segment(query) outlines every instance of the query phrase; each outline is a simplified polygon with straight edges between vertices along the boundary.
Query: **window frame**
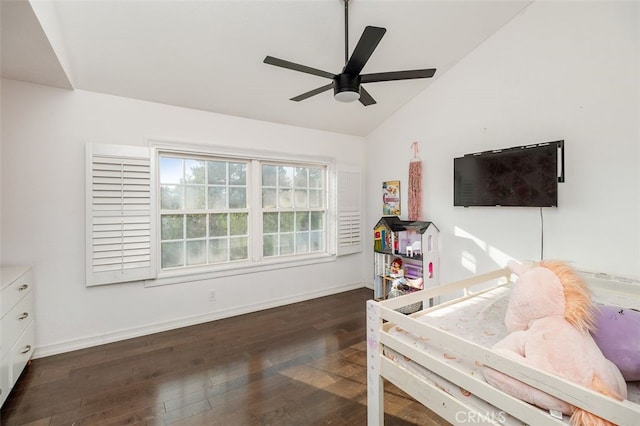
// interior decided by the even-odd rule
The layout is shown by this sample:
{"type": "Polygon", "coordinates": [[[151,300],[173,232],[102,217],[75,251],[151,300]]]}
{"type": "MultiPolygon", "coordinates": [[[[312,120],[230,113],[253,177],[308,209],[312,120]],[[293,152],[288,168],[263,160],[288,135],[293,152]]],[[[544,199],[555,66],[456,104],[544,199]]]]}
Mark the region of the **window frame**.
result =
{"type": "MultiPolygon", "coordinates": [[[[277,171],[281,167],[291,168],[294,169],[293,183],[286,189],[291,189],[291,207],[275,206],[271,206],[265,207],[263,203],[257,208],[260,210],[260,223],[264,226],[264,214],[277,214],[279,218],[282,213],[294,213],[294,229],[289,232],[278,231],[265,233],[263,228],[260,233],[264,242],[265,235],[271,235],[275,236],[279,239],[284,235],[290,234],[294,241],[293,246],[297,248],[298,235],[303,233],[308,235],[310,245],[313,231],[311,228],[311,220],[309,220],[309,229],[303,232],[296,230],[298,213],[305,212],[310,215],[314,212],[320,212],[325,213],[324,218],[324,229],[322,242],[323,250],[315,252],[310,252],[307,254],[316,254],[322,252],[329,252],[329,248],[327,242],[327,237],[329,230],[327,226],[327,218],[329,215],[327,199],[330,195],[327,186],[328,179],[327,178],[328,170],[324,165],[318,164],[308,164],[266,160],[261,160],[257,168],[261,171],[260,180],[256,183],[263,192],[267,188],[276,190],[276,198],[279,199],[278,192],[283,189],[278,178],[274,185],[264,185],[262,178],[263,167],[268,166],[275,167],[277,171]],[[300,207],[296,207],[296,193],[300,188],[295,181],[295,169],[306,168],[307,170],[324,168],[322,170],[324,176],[321,189],[324,196],[320,207],[314,207],[310,206],[300,207]]],[[[276,257],[281,258],[289,256],[300,257],[304,255],[299,253],[273,255],[265,257],[263,252],[261,259],[276,257]]],[[[304,187],[308,191],[318,189],[309,186],[308,181],[304,187]]],[[[307,202],[309,199],[309,194],[307,194],[307,202]]]]}
{"type": "Polygon", "coordinates": [[[144,280],[145,287],[149,287],[209,279],[221,277],[317,264],[336,261],[336,167],[334,158],[318,156],[296,155],[274,151],[267,151],[203,144],[196,144],[157,139],[148,139],[147,143],[151,150],[151,159],[158,171],[157,176],[153,185],[160,194],[160,155],[174,155],[184,157],[210,157],[224,161],[248,161],[247,180],[249,220],[249,259],[245,261],[237,261],[167,270],[161,270],[160,226],[161,220],[160,196],[155,202],[154,217],[158,224],[156,228],[157,237],[156,264],[157,273],[155,278],[144,280]],[[262,252],[262,217],[261,190],[262,186],[261,167],[262,163],[277,164],[290,166],[313,167],[321,166],[325,168],[324,185],[325,221],[325,251],[283,256],[263,257],[262,252]]]}
{"type": "MultiPolygon", "coordinates": [[[[163,215],[170,215],[174,214],[180,216],[199,215],[203,215],[207,216],[206,221],[208,221],[211,214],[223,213],[228,215],[235,213],[244,213],[249,214],[249,203],[246,199],[246,204],[244,208],[223,207],[225,208],[211,207],[188,207],[188,191],[189,187],[202,187],[205,191],[210,185],[205,182],[201,183],[177,183],[167,182],[162,180],[162,174],[158,172],[158,178],[156,183],[156,189],[160,195],[159,198],[159,211],[157,217],[160,227],[159,231],[160,235],[159,245],[158,249],[160,253],[160,261],[158,271],[162,273],[163,269],[161,260],[162,256],[162,248],[163,244],[172,242],[162,238],[162,219],[163,215]],[[166,185],[170,186],[173,185],[184,187],[183,194],[183,200],[186,204],[179,209],[163,208],[162,204],[163,200],[163,187],[166,185]]],[[[251,166],[251,162],[245,159],[214,156],[207,154],[185,154],[167,153],[159,150],[157,153],[159,164],[162,163],[161,158],[177,158],[181,161],[201,161],[205,163],[209,161],[229,163],[241,163],[245,165],[247,170],[245,175],[249,176],[249,171],[251,166]]],[[[183,237],[175,240],[183,245],[183,265],[173,268],[178,271],[182,271],[189,268],[202,267],[211,267],[217,263],[202,263],[198,265],[190,266],[187,265],[187,246],[189,241],[202,240],[208,246],[215,237],[210,236],[206,236],[198,238],[190,238],[186,233],[187,222],[183,221],[183,237]]],[[[246,237],[250,238],[250,227],[247,223],[247,233],[246,237]]],[[[228,234],[225,239],[228,242],[232,239],[228,234]]],[[[235,185],[225,184],[228,189],[235,185]]],[[[225,264],[232,261],[228,260],[219,264],[225,264]]],[[[245,182],[244,187],[248,188],[249,184],[245,182]]],[[[202,194],[206,199],[207,193],[202,194]]],[[[173,269],[169,267],[164,271],[173,269]]],[[[246,182],[251,182],[249,177],[246,182]]],[[[246,260],[238,260],[242,263],[246,260]]],[[[161,166],[159,165],[158,169],[160,171],[161,166]]]]}

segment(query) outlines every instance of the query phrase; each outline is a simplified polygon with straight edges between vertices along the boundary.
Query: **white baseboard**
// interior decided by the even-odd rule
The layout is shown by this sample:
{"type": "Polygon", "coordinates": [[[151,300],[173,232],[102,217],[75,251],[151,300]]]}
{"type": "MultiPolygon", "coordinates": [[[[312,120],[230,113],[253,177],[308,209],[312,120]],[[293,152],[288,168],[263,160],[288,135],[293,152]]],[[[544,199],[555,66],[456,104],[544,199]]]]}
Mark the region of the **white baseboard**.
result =
{"type": "Polygon", "coordinates": [[[37,346],[34,351],[33,358],[40,358],[128,339],[203,323],[268,309],[335,294],[360,288],[369,288],[364,282],[329,288],[270,300],[200,315],[191,316],[135,328],[122,330],[111,333],[81,338],[43,346],[37,346]]]}

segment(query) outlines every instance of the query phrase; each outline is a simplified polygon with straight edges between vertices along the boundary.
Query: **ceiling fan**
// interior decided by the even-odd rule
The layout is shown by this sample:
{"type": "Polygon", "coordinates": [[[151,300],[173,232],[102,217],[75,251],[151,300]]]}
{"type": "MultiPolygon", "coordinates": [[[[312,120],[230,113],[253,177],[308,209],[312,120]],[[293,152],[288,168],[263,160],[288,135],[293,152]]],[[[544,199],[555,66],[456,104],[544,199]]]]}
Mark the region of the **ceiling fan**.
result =
{"type": "Polygon", "coordinates": [[[365,65],[381,40],[387,29],[381,27],[367,26],[364,30],[350,58],[348,54],[348,4],[350,0],[343,0],[345,15],[345,65],[341,73],[335,74],[314,68],[298,64],[270,56],[266,56],[263,62],[267,64],[276,66],[331,79],[331,83],[325,85],[292,98],[290,100],[298,102],[333,88],[335,99],[342,102],[350,102],[358,100],[365,106],[377,103],[360,83],[368,83],[397,80],[429,78],[435,74],[436,69],[423,69],[387,72],[367,74],[360,74],[365,65]]]}

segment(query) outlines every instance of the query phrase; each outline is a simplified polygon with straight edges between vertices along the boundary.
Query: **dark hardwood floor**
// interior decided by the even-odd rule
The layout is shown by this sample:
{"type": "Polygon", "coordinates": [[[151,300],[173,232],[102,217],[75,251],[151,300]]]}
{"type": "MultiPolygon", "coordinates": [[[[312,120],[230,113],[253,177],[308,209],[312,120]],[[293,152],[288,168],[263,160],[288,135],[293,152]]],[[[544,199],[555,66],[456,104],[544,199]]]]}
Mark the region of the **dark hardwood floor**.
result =
{"type": "MultiPolygon", "coordinates": [[[[373,296],[370,290],[361,289],[250,314],[34,360],[25,370],[0,412],[0,424],[7,425],[190,425],[366,425],[366,378],[365,301],[373,296]]],[[[386,425],[448,425],[444,421],[390,384],[385,383],[386,425]]]]}

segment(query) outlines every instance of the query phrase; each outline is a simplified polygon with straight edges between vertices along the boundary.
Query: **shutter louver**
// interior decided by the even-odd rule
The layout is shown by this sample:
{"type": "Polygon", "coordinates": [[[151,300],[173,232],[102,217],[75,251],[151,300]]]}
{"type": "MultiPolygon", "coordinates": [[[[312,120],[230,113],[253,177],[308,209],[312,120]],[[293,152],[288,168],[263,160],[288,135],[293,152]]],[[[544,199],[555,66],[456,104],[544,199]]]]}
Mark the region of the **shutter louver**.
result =
{"type": "Polygon", "coordinates": [[[154,169],[150,160],[150,148],[101,145],[90,145],[88,149],[87,228],[87,286],[148,279],[155,276],[155,259],[153,215],[154,169]]]}
{"type": "Polygon", "coordinates": [[[355,171],[339,170],[337,174],[337,256],[344,255],[362,251],[361,201],[360,194],[360,173],[355,171]]]}

